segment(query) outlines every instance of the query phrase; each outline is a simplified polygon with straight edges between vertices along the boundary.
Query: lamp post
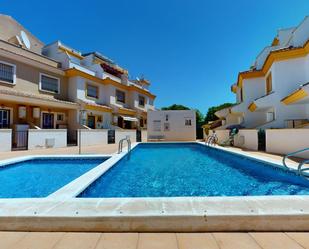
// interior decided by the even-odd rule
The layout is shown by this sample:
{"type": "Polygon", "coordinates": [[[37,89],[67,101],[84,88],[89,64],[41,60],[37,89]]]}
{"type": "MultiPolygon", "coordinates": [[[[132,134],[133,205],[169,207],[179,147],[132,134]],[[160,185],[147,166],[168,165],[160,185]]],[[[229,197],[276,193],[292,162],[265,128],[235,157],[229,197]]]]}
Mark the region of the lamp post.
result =
{"type": "MultiPolygon", "coordinates": [[[[81,126],[84,125],[84,115],[86,112],[86,110],[81,109],[80,112],[80,116],[79,121],[81,122],[79,122],[81,126]]],[[[79,154],[81,154],[81,129],[80,127],[79,132],[78,140],[79,150],[79,154]]]]}

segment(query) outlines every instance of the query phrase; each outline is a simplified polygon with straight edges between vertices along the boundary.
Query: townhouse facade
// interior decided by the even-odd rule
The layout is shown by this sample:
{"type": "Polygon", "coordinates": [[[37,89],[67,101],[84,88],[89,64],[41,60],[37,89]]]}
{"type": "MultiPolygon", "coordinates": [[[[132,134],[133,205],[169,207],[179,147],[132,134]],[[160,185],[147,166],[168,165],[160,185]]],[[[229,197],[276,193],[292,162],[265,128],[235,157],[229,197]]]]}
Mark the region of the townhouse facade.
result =
{"type": "Polygon", "coordinates": [[[149,90],[149,81],[145,79],[130,80],[128,72],[106,57],[97,52],[83,54],[63,44],[59,41],[46,45],[28,31],[10,16],[0,15],[0,129],[10,128],[16,131],[26,131],[30,128],[37,129],[68,129],[70,136],[77,129],[130,129],[147,127],[147,110],[154,110],[154,102],[155,96],[149,90]]]}
{"type": "Polygon", "coordinates": [[[296,27],[279,30],[271,45],[264,48],[257,57],[252,67],[248,71],[240,72],[236,83],[231,86],[231,90],[236,96],[236,105],[216,112],[216,114],[222,121],[222,126],[216,129],[225,129],[232,126],[254,129],[283,128],[305,128],[309,126],[309,62],[309,17],[307,17],[296,27]]]}

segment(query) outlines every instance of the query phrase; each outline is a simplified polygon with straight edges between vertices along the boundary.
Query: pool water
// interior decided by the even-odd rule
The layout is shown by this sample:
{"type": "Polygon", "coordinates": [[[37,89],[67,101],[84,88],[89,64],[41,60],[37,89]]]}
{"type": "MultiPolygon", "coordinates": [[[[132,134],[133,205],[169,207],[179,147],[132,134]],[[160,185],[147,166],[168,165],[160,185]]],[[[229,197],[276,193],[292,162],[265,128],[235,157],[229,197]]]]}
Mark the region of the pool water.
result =
{"type": "Polygon", "coordinates": [[[83,192],[77,197],[162,197],[201,196],[250,196],[273,195],[309,195],[309,181],[306,179],[295,174],[252,159],[201,145],[196,143],[182,144],[170,144],[140,144],[132,151],[130,157],[125,157],[94,182],[83,192]]]}
{"type": "Polygon", "coordinates": [[[106,158],[99,158],[78,158],[74,159],[62,158],[44,158],[28,160],[8,165],[0,168],[0,198],[20,198],[41,197],[45,197],[54,192],[65,185],[106,160],[106,158]]]}

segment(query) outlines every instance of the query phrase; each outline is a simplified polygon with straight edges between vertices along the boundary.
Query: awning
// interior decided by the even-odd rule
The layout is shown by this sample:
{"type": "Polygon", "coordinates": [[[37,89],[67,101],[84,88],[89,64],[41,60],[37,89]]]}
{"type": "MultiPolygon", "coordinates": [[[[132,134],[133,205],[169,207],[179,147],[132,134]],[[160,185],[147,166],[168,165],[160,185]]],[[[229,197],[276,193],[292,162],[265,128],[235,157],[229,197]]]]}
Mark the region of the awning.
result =
{"type": "Polygon", "coordinates": [[[125,116],[121,116],[123,119],[125,121],[138,122],[138,119],[134,117],[125,116]]]}

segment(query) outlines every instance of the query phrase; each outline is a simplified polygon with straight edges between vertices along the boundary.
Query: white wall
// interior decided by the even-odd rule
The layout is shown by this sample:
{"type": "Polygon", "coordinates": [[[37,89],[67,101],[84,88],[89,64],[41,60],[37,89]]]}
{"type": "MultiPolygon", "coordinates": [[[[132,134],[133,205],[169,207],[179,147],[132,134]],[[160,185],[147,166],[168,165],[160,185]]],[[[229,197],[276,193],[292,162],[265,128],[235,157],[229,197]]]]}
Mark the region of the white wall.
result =
{"type": "Polygon", "coordinates": [[[251,150],[258,150],[258,131],[254,129],[242,129],[240,130],[239,130],[238,134],[234,136],[234,146],[251,150]]]}
{"type": "Polygon", "coordinates": [[[180,111],[149,111],[147,115],[147,120],[148,140],[157,136],[163,136],[165,140],[174,141],[196,141],[196,122],[195,111],[189,110],[182,110],[180,111]],[[154,120],[160,120],[161,124],[160,131],[156,131],[154,125],[154,120]],[[185,126],[185,120],[190,118],[191,122],[191,126],[185,126]],[[164,129],[167,122],[169,125],[169,130],[164,129]],[[168,120],[166,120],[166,115],[168,115],[168,120]]]}
{"type": "Polygon", "coordinates": [[[40,130],[36,129],[29,129],[28,132],[28,148],[29,150],[34,149],[47,148],[46,145],[46,139],[54,139],[54,146],[51,148],[57,148],[66,147],[67,145],[67,130],[65,129],[44,129],[40,130]]]}
{"type": "Polygon", "coordinates": [[[99,144],[103,145],[107,144],[108,130],[98,129],[86,130],[88,129],[80,129],[77,134],[78,138],[77,142],[79,143],[79,135],[81,139],[81,144],[82,146],[101,145],[99,144]],[[80,135],[81,133],[81,137],[80,135]]]}
{"type": "MultiPolygon", "coordinates": [[[[229,137],[230,130],[217,130],[215,131],[218,139],[218,143],[217,141],[218,144],[222,144],[228,141],[229,137]]],[[[214,133],[213,132],[211,129],[209,132],[209,136],[210,136],[214,133]]]]}
{"type": "MultiPolygon", "coordinates": [[[[266,130],[266,151],[269,153],[283,154],[283,155],[299,150],[306,148],[309,148],[309,129],[270,129],[266,130]]],[[[309,152],[304,153],[298,155],[300,156],[309,159],[309,152]]]]}
{"type": "Polygon", "coordinates": [[[126,138],[126,136],[130,136],[129,137],[132,143],[135,142],[136,142],[136,130],[115,130],[115,143],[118,144],[121,139],[126,138]]]}
{"type": "Polygon", "coordinates": [[[0,152],[4,152],[11,151],[12,143],[12,129],[0,129],[0,142],[1,140],[0,152]]]}

